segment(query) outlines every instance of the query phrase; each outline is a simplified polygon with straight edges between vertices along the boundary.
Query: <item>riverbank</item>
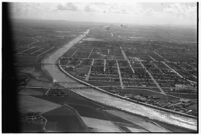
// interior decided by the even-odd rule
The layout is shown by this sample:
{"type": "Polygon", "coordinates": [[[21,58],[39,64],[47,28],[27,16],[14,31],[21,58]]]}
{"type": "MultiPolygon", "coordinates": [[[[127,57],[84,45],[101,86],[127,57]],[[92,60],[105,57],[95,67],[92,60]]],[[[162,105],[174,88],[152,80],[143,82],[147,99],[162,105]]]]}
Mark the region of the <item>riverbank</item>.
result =
{"type": "MultiPolygon", "coordinates": [[[[94,88],[90,88],[85,90],[75,89],[71,90],[77,94],[78,94],[95,102],[96,102],[122,110],[137,115],[135,114],[151,119],[174,125],[192,130],[197,130],[197,120],[192,118],[186,117],[179,115],[162,111],[148,107],[119,98],[109,94],[107,94],[94,88]]],[[[61,71],[60,70],[57,66],[57,62],[60,57],[65,53],[74,45],[84,38],[89,32],[89,30],[88,30],[83,34],[74,39],[70,42],[54,52],[42,61],[43,69],[51,76],[55,83],[67,88],[72,87],[82,87],[85,85],[70,77],[68,76],[61,71]],[[64,83],[66,82],[74,82],[72,83],[64,83]]]]}

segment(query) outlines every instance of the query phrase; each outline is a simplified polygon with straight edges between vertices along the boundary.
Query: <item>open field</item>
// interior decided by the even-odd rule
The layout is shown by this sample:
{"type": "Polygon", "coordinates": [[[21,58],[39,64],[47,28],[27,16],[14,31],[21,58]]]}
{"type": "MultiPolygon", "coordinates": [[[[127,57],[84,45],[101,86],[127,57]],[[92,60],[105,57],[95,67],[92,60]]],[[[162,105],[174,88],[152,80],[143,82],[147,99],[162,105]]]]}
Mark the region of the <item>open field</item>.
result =
{"type": "Polygon", "coordinates": [[[44,113],[54,109],[60,107],[61,105],[53,103],[54,102],[51,102],[37,98],[30,96],[21,95],[20,97],[19,95],[19,103],[20,109],[19,109],[21,113],[33,112],[37,112],[44,113]]]}

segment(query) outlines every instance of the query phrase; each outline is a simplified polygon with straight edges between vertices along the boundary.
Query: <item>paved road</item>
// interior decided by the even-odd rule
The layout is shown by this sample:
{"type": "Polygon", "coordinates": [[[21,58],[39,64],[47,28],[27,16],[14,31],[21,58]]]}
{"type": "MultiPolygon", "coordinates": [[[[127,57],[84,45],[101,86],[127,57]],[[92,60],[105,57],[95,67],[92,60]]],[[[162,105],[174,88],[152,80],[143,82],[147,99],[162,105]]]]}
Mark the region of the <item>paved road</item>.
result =
{"type": "Polygon", "coordinates": [[[121,74],[120,68],[117,60],[116,61],[118,72],[120,83],[121,88],[124,89],[124,87],[121,74]]]}
{"type": "Polygon", "coordinates": [[[179,76],[180,78],[184,78],[185,79],[189,82],[193,84],[196,84],[197,82],[189,80],[190,79],[187,79],[180,74],[174,69],[169,66],[166,62],[162,62],[163,64],[173,72],[179,76]]]}
{"type": "Polygon", "coordinates": [[[40,56],[46,53],[55,48],[54,46],[50,48],[45,51],[44,51],[38,55],[36,56],[40,56]]]}
{"type": "Polygon", "coordinates": [[[94,64],[94,59],[92,59],[92,61],[87,75],[85,79],[87,81],[89,81],[89,78],[91,73],[92,67],[94,64]]]}
{"type": "Polygon", "coordinates": [[[91,55],[94,49],[94,47],[89,54],[87,58],[90,58],[91,55]]]}
{"type": "Polygon", "coordinates": [[[106,59],[104,59],[104,74],[106,70],[106,59]]]}
{"type": "Polygon", "coordinates": [[[30,47],[18,53],[19,54],[21,54],[32,49],[37,48],[35,47],[30,47]]]}
{"type": "Polygon", "coordinates": [[[120,46],[121,52],[124,58],[128,63],[133,73],[134,75],[135,73],[135,72],[130,62],[130,61],[122,48],[123,47],[121,47],[120,46]]]}
{"type": "Polygon", "coordinates": [[[162,89],[158,83],[154,78],[152,75],[147,69],[141,61],[139,61],[140,65],[144,68],[150,77],[157,87],[161,92],[162,94],[166,95],[166,94],[163,89],[162,89]]]}
{"type": "MultiPolygon", "coordinates": [[[[107,105],[113,107],[135,114],[142,116],[147,117],[150,119],[152,119],[175,125],[189,129],[193,130],[197,130],[197,120],[193,118],[182,116],[174,113],[166,112],[156,109],[155,109],[126,100],[117,97],[103,92],[94,88],[90,88],[88,89],[83,90],[77,89],[73,89],[72,91],[95,102],[96,102],[107,105]]],[[[89,32],[89,30],[83,34],[74,39],[70,42],[54,52],[43,60],[42,63],[44,71],[48,73],[53,79],[56,82],[60,85],[64,87],[83,87],[85,82],[80,83],[78,82],[82,80],[75,80],[77,79],[66,72],[67,75],[66,75],[60,70],[56,64],[58,59],[68,50],[75,44],[77,43],[86,36],[89,32]],[[74,83],[59,83],[62,82],[66,82],[72,82],[74,83]]]]}
{"type": "Polygon", "coordinates": [[[76,49],[71,56],[72,57],[77,53],[78,49],[76,49]]]}

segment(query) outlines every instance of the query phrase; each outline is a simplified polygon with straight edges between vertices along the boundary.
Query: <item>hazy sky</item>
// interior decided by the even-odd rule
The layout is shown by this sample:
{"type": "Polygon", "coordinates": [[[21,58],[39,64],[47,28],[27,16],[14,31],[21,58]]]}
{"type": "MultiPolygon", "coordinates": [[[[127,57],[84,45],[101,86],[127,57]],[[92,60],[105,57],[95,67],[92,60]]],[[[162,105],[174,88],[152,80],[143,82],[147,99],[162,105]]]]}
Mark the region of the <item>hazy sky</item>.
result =
{"type": "Polygon", "coordinates": [[[82,21],[104,22],[117,23],[126,23],[146,25],[146,24],[151,25],[162,25],[166,24],[171,25],[196,25],[197,11],[196,7],[196,3],[138,3],[128,2],[124,3],[100,2],[77,2],[55,3],[32,3],[12,3],[12,16],[15,18],[20,18],[43,19],[63,20],[82,21]]]}

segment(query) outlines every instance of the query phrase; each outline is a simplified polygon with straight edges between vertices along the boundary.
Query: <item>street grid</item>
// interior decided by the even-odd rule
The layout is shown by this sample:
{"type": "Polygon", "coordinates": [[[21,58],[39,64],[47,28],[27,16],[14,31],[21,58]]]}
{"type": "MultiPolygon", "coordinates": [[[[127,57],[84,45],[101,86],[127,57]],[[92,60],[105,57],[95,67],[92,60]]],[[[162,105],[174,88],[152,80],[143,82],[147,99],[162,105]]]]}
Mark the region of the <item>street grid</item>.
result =
{"type": "MultiPolygon", "coordinates": [[[[137,46],[132,47],[123,46],[119,45],[115,46],[111,46],[111,44],[104,41],[92,41],[90,42],[84,42],[77,44],[62,56],[61,60],[59,61],[63,64],[60,66],[64,67],[68,64],[68,68],[63,68],[68,72],[79,79],[84,80],[88,83],[103,89],[112,93],[124,96],[137,95],[145,95],[150,96],[154,94],[164,95],[166,98],[160,100],[165,100],[165,102],[172,102],[165,99],[173,96],[177,100],[181,98],[186,98],[188,94],[194,97],[195,93],[193,89],[186,92],[172,91],[173,88],[175,88],[175,84],[179,84],[192,85],[191,81],[188,80],[179,73],[172,64],[175,62],[172,62],[154,50],[144,50],[137,46]],[[73,57],[69,57],[69,55],[79,49],[78,54],[73,57]],[[68,70],[69,67],[73,67],[73,70],[68,70]],[[91,61],[91,63],[87,63],[84,61],[91,61]],[[148,94],[150,91],[152,94],[148,94]]],[[[192,66],[188,68],[193,69],[192,66]]],[[[165,106],[161,104],[160,106],[165,106]]]]}

